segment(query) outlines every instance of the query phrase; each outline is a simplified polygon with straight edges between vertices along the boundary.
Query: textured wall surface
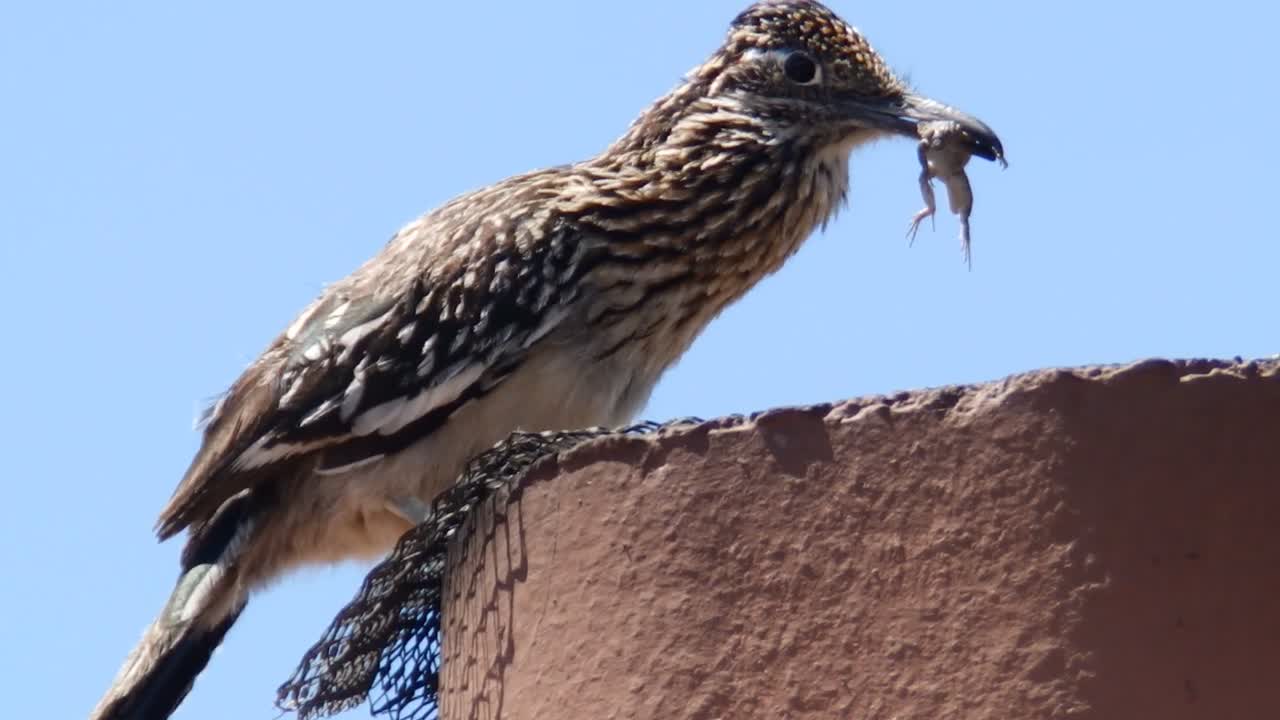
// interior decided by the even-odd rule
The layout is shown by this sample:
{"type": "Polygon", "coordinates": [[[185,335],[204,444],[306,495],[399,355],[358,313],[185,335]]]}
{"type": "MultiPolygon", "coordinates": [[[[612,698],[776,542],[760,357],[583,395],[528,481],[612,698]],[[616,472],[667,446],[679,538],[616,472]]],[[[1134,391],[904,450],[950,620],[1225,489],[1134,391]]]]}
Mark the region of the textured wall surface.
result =
{"type": "Polygon", "coordinates": [[[1274,718],[1280,711],[1280,366],[1269,364],[1150,361],[1127,367],[1037,372],[986,385],[940,389],[712,422],[647,438],[615,438],[591,443],[537,470],[509,501],[484,513],[449,581],[443,695],[446,718],[828,718],[905,719],[968,718],[1274,718]]]}

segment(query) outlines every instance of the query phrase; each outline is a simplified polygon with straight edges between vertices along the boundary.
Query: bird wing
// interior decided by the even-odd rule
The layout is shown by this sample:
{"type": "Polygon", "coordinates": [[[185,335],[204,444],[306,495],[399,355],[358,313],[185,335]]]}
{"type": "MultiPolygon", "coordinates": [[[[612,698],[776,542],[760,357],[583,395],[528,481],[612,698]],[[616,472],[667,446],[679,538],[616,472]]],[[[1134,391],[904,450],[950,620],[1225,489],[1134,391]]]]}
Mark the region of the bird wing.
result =
{"type": "Polygon", "coordinates": [[[208,519],[228,498],[308,462],[320,473],[341,471],[400,451],[441,426],[456,409],[496,388],[522,362],[530,347],[562,322],[577,292],[574,278],[582,245],[569,227],[551,226],[537,243],[501,242],[501,236],[430,251],[431,262],[408,257],[423,248],[405,233],[421,236],[431,229],[420,224],[406,229],[360,271],[326,291],[249,367],[211,411],[201,447],[156,525],[162,539],[208,519]]]}

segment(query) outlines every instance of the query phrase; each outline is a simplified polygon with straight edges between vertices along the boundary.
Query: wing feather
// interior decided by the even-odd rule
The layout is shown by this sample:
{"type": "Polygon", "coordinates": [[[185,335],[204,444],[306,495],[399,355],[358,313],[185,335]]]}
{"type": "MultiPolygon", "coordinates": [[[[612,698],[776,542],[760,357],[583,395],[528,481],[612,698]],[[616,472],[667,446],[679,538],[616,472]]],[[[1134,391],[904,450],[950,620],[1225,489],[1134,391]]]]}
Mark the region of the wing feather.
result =
{"type": "MultiPolygon", "coordinates": [[[[559,240],[520,247],[468,242],[471,252],[432,252],[418,268],[407,256],[416,246],[397,237],[361,270],[325,291],[237,380],[210,416],[199,451],[158,521],[157,530],[162,539],[207,520],[226,499],[247,488],[297,471],[301,463],[311,463],[311,470],[330,472],[353,468],[403,448],[442,425],[454,410],[494,389],[520,363],[533,344],[550,333],[567,315],[565,307],[577,297],[570,288],[542,286],[572,273],[566,264],[580,260],[571,232],[561,227],[559,240]]],[[[430,226],[419,223],[400,233],[430,234],[430,226]]],[[[492,231],[492,223],[476,223],[475,232],[492,231]]]]}

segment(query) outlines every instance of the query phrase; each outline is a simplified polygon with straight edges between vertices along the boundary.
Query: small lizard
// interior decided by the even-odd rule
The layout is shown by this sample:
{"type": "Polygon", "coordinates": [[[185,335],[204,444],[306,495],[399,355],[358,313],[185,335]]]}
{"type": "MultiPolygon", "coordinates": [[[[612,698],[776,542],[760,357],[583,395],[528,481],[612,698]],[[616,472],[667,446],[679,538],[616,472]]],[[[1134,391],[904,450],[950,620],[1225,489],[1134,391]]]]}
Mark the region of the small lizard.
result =
{"type": "Polygon", "coordinates": [[[922,122],[917,129],[921,139],[917,149],[922,170],[919,179],[921,191],[926,206],[913,217],[908,233],[911,243],[915,240],[920,224],[925,218],[933,218],[936,211],[936,200],[931,181],[935,178],[942,180],[947,192],[950,209],[960,219],[962,248],[966,262],[972,269],[970,224],[969,219],[973,206],[973,191],[964,169],[972,154],[971,149],[972,144],[959,124],[952,121],[922,122]]]}

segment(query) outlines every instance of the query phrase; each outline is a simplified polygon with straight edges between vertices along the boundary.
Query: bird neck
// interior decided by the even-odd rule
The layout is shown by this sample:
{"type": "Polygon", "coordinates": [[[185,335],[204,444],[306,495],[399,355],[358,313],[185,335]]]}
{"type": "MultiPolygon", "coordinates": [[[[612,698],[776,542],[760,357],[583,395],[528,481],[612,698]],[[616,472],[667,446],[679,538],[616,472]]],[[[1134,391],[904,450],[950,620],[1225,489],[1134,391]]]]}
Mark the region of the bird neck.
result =
{"type": "Polygon", "coordinates": [[[572,223],[596,250],[585,283],[599,289],[592,317],[614,317],[643,303],[651,324],[639,329],[621,321],[599,330],[604,357],[626,346],[649,369],[651,379],[678,357],[714,317],[767,275],[777,270],[815,229],[825,224],[843,204],[848,182],[848,156],[855,142],[796,130],[744,110],[741,105],[704,96],[690,100],[678,91],[658,103],[620,140],[596,158],[570,168],[561,178],[557,216],[572,223]]]}
{"type": "Polygon", "coordinates": [[[734,97],[701,95],[693,85],[686,85],[660,100],[633,125],[630,131],[600,156],[577,167],[580,178],[589,188],[576,214],[580,222],[598,229],[613,243],[629,243],[685,260],[690,270],[703,274],[730,275],[748,284],[737,295],[782,264],[816,228],[824,225],[842,206],[848,186],[848,157],[857,141],[796,127],[752,111],[734,97]]]}

